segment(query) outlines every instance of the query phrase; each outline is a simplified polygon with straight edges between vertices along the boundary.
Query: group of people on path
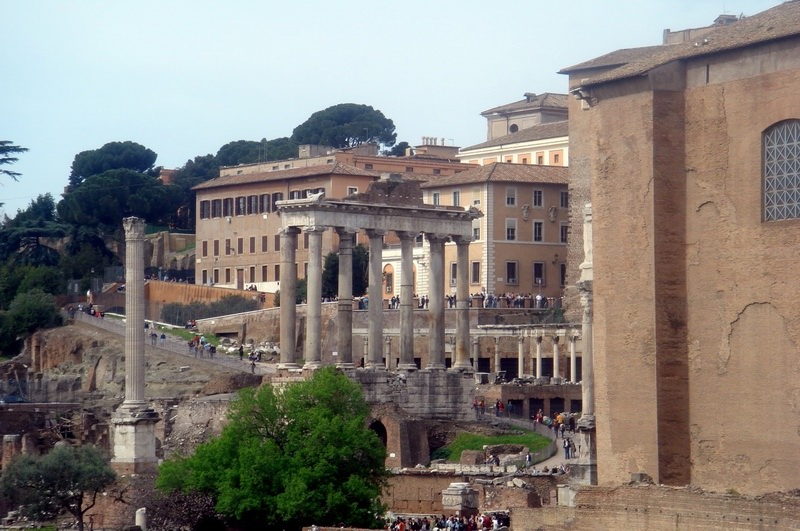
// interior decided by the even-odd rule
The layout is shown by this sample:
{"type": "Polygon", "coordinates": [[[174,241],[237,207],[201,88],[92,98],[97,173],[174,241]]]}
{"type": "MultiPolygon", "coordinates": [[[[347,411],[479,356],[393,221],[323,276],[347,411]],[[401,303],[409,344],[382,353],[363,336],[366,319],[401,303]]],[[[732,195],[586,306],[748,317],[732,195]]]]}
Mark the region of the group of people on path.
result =
{"type": "Polygon", "coordinates": [[[398,517],[387,523],[386,530],[391,531],[432,531],[436,530],[457,531],[486,531],[510,526],[510,518],[508,514],[503,512],[487,513],[469,516],[451,514],[448,518],[446,515],[427,517],[398,517]]]}

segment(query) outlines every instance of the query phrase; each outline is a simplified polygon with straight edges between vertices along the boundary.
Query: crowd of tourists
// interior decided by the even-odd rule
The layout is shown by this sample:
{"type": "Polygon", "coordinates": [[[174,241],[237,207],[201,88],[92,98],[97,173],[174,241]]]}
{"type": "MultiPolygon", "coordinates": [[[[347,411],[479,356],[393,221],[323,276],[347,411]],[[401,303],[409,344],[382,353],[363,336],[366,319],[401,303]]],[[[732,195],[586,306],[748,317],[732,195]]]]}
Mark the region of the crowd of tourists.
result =
{"type": "Polygon", "coordinates": [[[459,531],[480,531],[506,529],[510,526],[510,518],[508,513],[502,512],[487,513],[468,516],[459,516],[452,514],[448,517],[446,515],[427,517],[398,517],[387,523],[386,530],[391,531],[431,531],[436,530],[459,531]]]}

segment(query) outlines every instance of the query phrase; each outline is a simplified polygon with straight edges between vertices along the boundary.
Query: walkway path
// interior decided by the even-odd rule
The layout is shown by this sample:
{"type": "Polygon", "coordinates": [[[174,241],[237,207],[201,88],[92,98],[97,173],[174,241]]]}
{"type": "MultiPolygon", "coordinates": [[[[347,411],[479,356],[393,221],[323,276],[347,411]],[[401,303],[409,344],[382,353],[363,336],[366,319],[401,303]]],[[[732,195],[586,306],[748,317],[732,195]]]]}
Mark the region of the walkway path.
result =
{"type": "MultiPolygon", "coordinates": [[[[194,351],[189,348],[186,340],[170,335],[168,329],[161,329],[159,335],[163,331],[166,335],[166,339],[163,343],[158,338],[156,345],[152,345],[147,330],[145,334],[146,348],[154,348],[167,353],[185,358],[187,362],[200,359],[204,362],[216,364],[239,372],[251,372],[251,362],[246,359],[240,361],[238,357],[218,352],[213,358],[195,356],[194,351]]],[[[83,312],[76,312],[75,320],[118,335],[125,336],[126,322],[110,318],[99,318],[91,316],[83,312]]],[[[256,363],[255,374],[275,373],[276,369],[274,364],[256,363]]]]}

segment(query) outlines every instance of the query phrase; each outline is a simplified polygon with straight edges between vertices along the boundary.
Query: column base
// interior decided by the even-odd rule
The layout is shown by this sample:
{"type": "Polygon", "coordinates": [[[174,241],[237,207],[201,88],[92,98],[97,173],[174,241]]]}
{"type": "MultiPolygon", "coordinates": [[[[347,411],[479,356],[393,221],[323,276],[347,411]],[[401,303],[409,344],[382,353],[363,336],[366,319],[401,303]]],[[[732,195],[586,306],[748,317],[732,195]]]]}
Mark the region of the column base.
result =
{"type": "Polygon", "coordinates": [[[156,444],[155,425],[160,419],[158,414],[152,410],[142,409],[136,412],[126,411],[118,409],[112,418],[113,434],[113,457],[110,464],[119,474],[136,474],[157,472],[158,460],[156,456],[156,444]]]}
{"type": "Polygon", "coordinates": [[[467,373],[472,373],[476,371],[474,369],[469,363],[459,364],[458,363],[456,364],[450,368],[451,371],[455,371],[467,373]]]}
{"type": "Polygon", "coordinates": [[[445,370],[447,369],[445,365],[443,364],[430,364],[424,368],[426,369],[424,370],[432,370],[434,371],[445,370]]]}
{"type": "Polygon", "coordinates": [[[321,361],[306,361],[301,369],[306,370],[315,370],[321,368],[322,364],[321,361]]]}
{"type": "Polygon", "coordinates": [[[293,362],[281,363],[279,362],[277,365],[277,369],[280,370],[298,370],[301,368],[300,367],[297,363],[293,362]]]}
{"type": "Polygon", "coordinates": [[[397,370],[408,371],[417,371],[418,367],[413,363],[402,363],[397,366],[397,370]]]}
{"type": "Polygon", "coordinates": [[[342,362],[336,364],[336,368],[348,370],[351,369],[355,369],[355,365],[351,362],[342,362]]]}

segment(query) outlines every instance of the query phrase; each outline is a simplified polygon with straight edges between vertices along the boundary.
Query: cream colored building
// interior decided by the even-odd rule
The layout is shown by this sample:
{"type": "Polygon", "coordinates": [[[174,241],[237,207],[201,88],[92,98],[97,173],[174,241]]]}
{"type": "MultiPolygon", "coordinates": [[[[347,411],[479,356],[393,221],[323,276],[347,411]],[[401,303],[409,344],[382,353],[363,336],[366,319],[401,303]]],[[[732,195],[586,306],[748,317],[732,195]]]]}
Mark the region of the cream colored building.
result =
{"type": "MultiPolygon", "coordinates": [[[[568,217],[569,197],[567,187],[568,169],[564,167],[493,163],[450,176],[428,181],[422,185],[426,203],[466,207],[473,206],[483,211],[485,216],[473,222],[473,239],[469,251],[469,272],[470,292],[474,294],[525,294],[534,298],[538,295],[554,300],[561,297],[566,273],[566,246],[569,233],[568,217]]],[[[446,246],[446,284],[455,294],[456,276],[456,256],[454,243],[446,246]]]]}

